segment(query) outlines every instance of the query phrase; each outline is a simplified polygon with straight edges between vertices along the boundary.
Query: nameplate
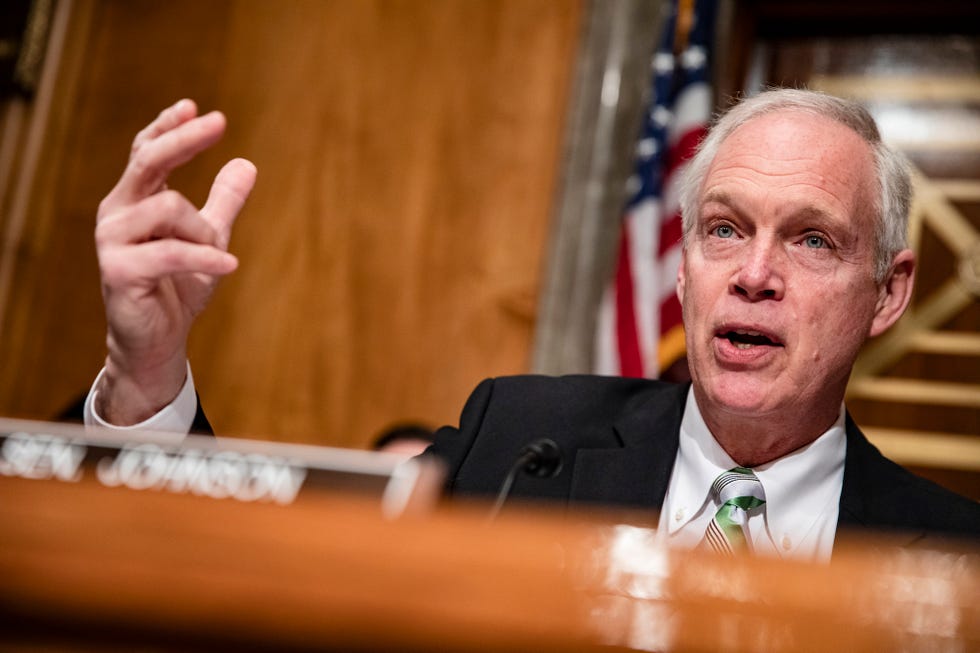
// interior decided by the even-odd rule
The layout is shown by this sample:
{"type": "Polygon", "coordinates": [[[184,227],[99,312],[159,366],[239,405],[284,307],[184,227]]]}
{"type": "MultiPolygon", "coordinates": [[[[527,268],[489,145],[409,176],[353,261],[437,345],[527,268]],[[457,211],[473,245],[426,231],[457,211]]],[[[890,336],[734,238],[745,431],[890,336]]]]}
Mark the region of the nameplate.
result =
{"type": "Polygon", "coordinates": [[[402,511],[424,472],[425,462],[374,452],[251,440],[179,435],[145,431],[122,433],[67,424],[0,419],[0,476],[71,483],[92,479],[105,487],[195,495],[214,499],[291,505],[302,492],[351,491],[377,496],[388,514],[402,511]]]}

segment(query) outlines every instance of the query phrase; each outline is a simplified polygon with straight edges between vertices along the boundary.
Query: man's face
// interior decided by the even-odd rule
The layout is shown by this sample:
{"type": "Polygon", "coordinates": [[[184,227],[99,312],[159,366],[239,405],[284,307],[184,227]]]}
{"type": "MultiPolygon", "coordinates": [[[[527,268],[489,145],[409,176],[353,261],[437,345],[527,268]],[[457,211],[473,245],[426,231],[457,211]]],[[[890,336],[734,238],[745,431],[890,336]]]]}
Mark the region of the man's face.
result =
{"type": "Polygon", "coordinates": [[[699,404],[717,415],[761,416],[785,409],[797,411],[803,406],[818,420],[837,413],[856,353],[866,337],[889,326],[875,316],[881,294],[874,278],[874,220],[871,207],[877,187],[871,150],[856,133],[831,120],[791,109],[756,118],[736,129],[722,144],[708,172],[699,202],[700,213],[687,243],[678,276],[678,293],[682,302],[690,367],[699,404]]]}

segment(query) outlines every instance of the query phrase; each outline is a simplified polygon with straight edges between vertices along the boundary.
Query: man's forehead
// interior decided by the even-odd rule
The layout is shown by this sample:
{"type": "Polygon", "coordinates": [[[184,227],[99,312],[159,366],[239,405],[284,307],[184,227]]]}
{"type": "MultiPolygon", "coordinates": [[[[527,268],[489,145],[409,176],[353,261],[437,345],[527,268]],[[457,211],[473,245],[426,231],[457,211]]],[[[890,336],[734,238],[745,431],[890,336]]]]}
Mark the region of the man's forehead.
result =
{"type": "Polygon", "coordinates": [[[734,145],[751,149],[752,145],[764,146],[767,142],[788,140],[822,148],[847,147],[866,150],[870,149],[867,143],[858,133],[848,126],[830,117],[808,110],[797,108],[786,108],[767,112],[749,119],[732,129],[722,142],[720,149],[734,145]]]}
{"type": "MultiPolygon", "coordinates": [[[[736,127],[722,142],[709,166],[701,188],[698,203],[705,210],[711,203],[746,217],[759,216],[760,209],[779,219],[802,220],[837,228],[864,223],[864,218],[872,216],[878,184],[872,147],[851,128],[832,119],[809,111],[793,109],[783,109],[755,117],[736,127]]],[[[702,210],[697,214],[702,220],[707,217],[702,210]]]]}
{"type": "MultiPolygon", "coordinates": [[[[711,199],[731,204],[739,194],[751,192],[750,183],[753,179],[787,187],[813,185],[842,194],[862,194],[877,187],[874,156],[870,145],[852,129],[830,118],[807,111],[788,109],[757,116],[736,127],[722,142],[709,166],[702,190],[701,203],[711,199]],[[730,179],[736,183],[727,187],[724,182],[730,179]]],[[[871,198],[863,196],[862,203],[871,198]]]]}

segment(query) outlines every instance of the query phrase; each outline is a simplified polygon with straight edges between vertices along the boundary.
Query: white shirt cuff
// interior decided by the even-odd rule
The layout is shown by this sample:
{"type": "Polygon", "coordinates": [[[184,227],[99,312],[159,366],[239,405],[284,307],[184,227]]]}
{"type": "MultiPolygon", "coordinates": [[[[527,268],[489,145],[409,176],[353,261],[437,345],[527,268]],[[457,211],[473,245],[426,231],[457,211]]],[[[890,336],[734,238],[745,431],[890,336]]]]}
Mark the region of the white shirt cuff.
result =
{"type": "Polygon", "coordinates": [[[165,431],[186,434],[190,431],[197,411],[197,398],[190,366],[188,361],[186,381],[177,396],[171,403],[149,418],[139,423],[129,426],[117,426],[109,423],[96,413],[94,408],[98,385],[101,378],[106,368],[102,369],[93,384],[85,401],[83,417],[86,426],[95,426],[117,430],[142,430],[165,431]]]}

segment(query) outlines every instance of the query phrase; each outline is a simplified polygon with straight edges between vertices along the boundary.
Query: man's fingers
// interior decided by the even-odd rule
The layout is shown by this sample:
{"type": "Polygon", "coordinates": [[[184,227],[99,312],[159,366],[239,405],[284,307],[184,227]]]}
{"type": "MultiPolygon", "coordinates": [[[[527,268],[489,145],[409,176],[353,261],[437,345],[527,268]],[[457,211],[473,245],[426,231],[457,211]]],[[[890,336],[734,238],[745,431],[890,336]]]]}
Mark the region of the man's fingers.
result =
{"type": "Polygon", "coordinates": [[[160,190],[170,172],[219,140],[223,133],[226,125],[225,117],[219,112],[212,112],[183,123],[142,144],[133,154],[126,169],[116,186],[103,203],[103,209],[109,209],[118,205],[134,203],[160,190]]]}
{"type": "Polygon", "coordinates": [[[236,270],[238,263],[237,258],[229,253],[215,247],[173,239],[164,239],[133,245],[116,247],[102,253],[100,259],[102,282],[109,287],[126,287],[135,285],[156,285],[158,280],[170,275],[188,273],[199,273],[214,276],[221,276],[236,270]]]}
{"type": "Polygon", "coordinates": [[[200,212],[212,224],[222,239],[221,246],[227,247],[231,226],[243,206],[255,184],[257,173],[256,167],[248,160],[239,158],[228,162],[219,172],[211,188],[207,202],[200,212]]]}
{"type": "Polygon", "coordinates": [[[197,106],[191,99],[182,99],[164,110],[146,127],[137,134],[133,142],[131,150],[131,156],[144,144],[169,131],[193,118],[197,115],[197,106]]]}
{"type": "Polygon", "coordinates": [[[215,230],[188,200],[175,191],[164,191],[123,209],[99,222],[96,227],[95,237],[97,249],[122,244],[133,244],[158,239],[173,238],[208,245],[217,245],[219,240],[215,230]]]}

